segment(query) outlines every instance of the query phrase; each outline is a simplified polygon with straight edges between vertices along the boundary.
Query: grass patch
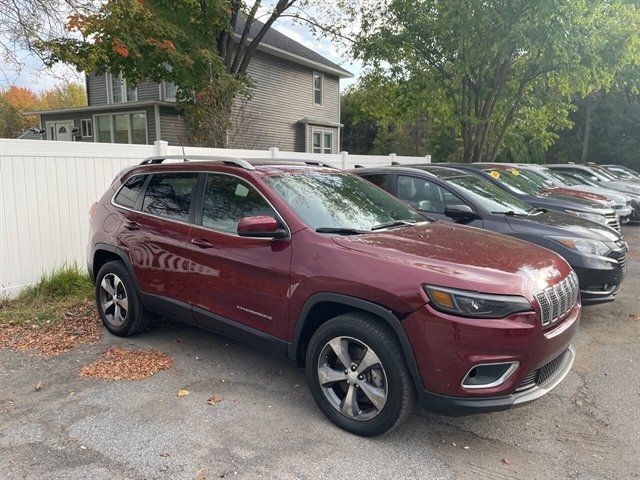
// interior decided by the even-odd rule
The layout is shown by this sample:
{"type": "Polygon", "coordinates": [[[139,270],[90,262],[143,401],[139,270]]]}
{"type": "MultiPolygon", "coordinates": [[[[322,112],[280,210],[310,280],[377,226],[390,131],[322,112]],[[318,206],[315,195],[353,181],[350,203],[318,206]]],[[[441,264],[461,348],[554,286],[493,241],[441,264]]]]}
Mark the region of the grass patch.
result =
{"type": "Polygon", "coordinates": [[[63,319],[70,306],[92,299],[94,288],[88,275],[82,272],[74,265],[67,265],[43,276],[38,283],[26,288],[14,299],[8,299],[0,300],[0,324],[23,325],[29,324],[36,325],[49,325],[63,319]]]}

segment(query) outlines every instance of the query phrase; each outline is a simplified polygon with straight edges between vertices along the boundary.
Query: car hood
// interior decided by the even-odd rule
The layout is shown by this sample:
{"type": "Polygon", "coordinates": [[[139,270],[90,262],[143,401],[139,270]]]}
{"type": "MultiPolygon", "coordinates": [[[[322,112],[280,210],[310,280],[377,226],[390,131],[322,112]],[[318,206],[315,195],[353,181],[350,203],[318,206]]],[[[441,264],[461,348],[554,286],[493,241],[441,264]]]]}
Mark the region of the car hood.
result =
{"type": "Polygon", "coordinates": [[[553,211],[546,211],[548,212],[532,215],[525,215],[505,216],[506,220],[515,233],[545,236],[564,236],[576,238],[583,238],[603,241],[604,242],[613,242],[618,241],[621,237],[619,233],[606,225],[594,222],[575,216],[553,211]]]}
{"type": "Polygon", "coordinates": [[[572,190],[588,192],[597,193],[604,195],[612,199],[617,202],[622,202],[626,203],[632,199],[626,194],[622,192],[611,189],[592,186],[586,185],[577,185],[575,186],[567,186],[563,188],[572,190]]]}
{"type": "Polygon", "coordinates": [[[624,181],[611,181],[607,182],[602,182],[602,186],[606,188],[610,188],[616,190],[629,193],[640,194],[640,185],[624,181]]]}
{"type": "Polygon", "coordinates": [[[604,206],[610,207],[609,200],[606,196],[596,193],[577,190],[570,189],[566,188],[557,187],[555,188],[548,189],[542,192],[551,196],[577,197],[582,199],[589,200],[604,206]]]}
{"type": "MultiPolygon", "coordinates": [[[[439,221],[402,228],[397,228],[361,235],[334,237],[334,242],[343,247],[371,255],[408,268],[421,269],[424,273],[422,282],[448,287],[488,293],[518,295],[531,299],[534,294],[566,277],[571,269],[564,259],[547,249],[500,234],[446,222],[439,221]]],[[[398,271],[398,279],[402,279],[402,272],[398,271]]]]}

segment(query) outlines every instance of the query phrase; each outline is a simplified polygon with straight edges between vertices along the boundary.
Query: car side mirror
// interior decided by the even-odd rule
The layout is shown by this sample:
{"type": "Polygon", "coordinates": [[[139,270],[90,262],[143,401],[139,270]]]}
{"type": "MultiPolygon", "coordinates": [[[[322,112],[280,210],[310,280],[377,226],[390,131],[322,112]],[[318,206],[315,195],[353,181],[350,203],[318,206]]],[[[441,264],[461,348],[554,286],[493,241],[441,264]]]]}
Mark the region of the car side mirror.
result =
{"type": "Polygon", "coordinates": [[[444,211],[445,216],[457,221],[464,220],[471,220],[475,219],[480,218],[478,214],[470,207],[468,205],[464,205],[451,205],[446,207],[444,211]]]}
{"type": "Polygon", "coordinates": [[[285,238],[287,234],[286,230],[278,228],[278,223],[276,219],[270,216],[249,216],[241,219],[237,227],[237,234],[243,237],[266,238],[285,238]]]}

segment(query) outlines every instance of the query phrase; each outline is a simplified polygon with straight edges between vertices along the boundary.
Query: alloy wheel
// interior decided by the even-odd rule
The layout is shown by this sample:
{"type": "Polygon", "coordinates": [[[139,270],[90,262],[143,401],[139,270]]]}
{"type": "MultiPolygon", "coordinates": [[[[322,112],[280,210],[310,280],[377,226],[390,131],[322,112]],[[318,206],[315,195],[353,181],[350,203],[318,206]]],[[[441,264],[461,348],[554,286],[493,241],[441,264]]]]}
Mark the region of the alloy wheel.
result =
{"type": "Polygon", "coordinates": [[[387,400],[388,388],[386,373],[379,358],[373,350],[362,342],[352,337],[340,336],[332,339],[325,344],[318,359],[317,372],[318,380],[325,396],[333,408],[348,418],[359,421],[371,420],[381,412],[387,400]]]}
{"type": "Polygon", "coordinates": [[[127,291],[122,280],[116,274],[108,273],[103,278],[100,284],[99,298],[102,311],[107,321],[114,327],[120,327],[125,323],[129,310],[127,291]]]}

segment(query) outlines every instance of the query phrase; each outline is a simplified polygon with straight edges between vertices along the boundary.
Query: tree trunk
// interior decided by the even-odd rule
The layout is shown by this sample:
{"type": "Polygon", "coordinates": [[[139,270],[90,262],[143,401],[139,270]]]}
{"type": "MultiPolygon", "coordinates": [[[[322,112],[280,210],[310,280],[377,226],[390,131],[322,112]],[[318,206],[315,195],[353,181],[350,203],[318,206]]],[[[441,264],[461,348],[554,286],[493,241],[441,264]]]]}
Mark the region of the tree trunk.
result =
{"type": "Polygon", "coordinates": [[[587,162],[591,131],[591,120],[593,108],[593,94],[591,94],[585,98],[586,105],[585,122],[583,132],[582,151],[580,161],[580,163],[584,164],[587,162]]]}

